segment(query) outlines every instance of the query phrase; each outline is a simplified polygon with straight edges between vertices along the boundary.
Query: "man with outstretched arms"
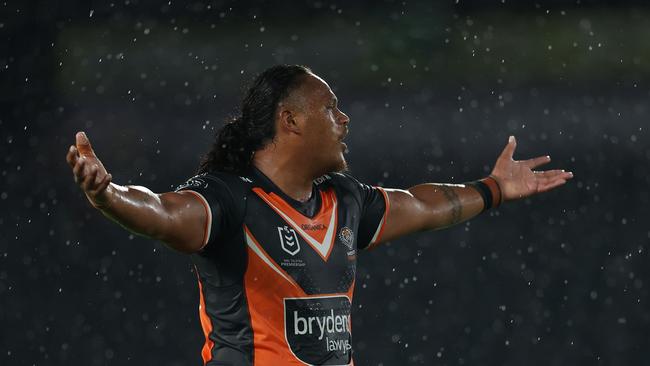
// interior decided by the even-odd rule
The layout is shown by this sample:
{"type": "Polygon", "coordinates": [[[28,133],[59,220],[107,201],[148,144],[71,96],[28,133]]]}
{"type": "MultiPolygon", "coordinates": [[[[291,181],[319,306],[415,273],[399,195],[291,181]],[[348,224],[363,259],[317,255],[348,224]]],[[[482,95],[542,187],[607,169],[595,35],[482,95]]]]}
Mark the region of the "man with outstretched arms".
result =
{"type": "Polygon", "coordinates": [[[198,174],[172,192],[157,194],[144,187],[112,184],[112,178],[93,151],[87,136],[80,131],[66,156],[75,180],[95,208],[130,231],[165,242],[171,248],[191,255],[198,276],[200,320],[205,337],[202,356],[205,365],[353,365],[351,343],[351,309],[358,252],[416,231],[440,229],[462,222],[504,202],[547,191],[565,183],[573,174],[562,170],[534,171],[537,167],[550,161],[548,155],[521,161],[512,160],[517,141],[512,136],[488,177],[463,184],[425,183],[404,190],[375,187],[361,183],[346,173],[345,139],[350,119],[337,107],[337,99],[327,83],[306,67],[294,65],[281,65],[270,68],[257,77],[244,98],[240,116],[229,122],[217,133],[213,146],[201,163],[198,174]]]}

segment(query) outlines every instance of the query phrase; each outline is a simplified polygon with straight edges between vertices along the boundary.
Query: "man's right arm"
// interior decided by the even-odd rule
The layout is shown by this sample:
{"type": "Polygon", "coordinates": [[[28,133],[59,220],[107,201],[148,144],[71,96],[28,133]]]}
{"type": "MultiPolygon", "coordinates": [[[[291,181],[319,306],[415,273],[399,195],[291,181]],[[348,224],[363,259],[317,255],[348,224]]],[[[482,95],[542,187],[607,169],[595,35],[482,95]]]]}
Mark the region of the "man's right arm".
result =
{"type": "Polygon", "coordinates": [[[172,248],[185,253],[196,252],[204,246],[207,239],[208,212],[209,208],[196,196],[190,192],[170,192],[157,194],[144,187],[138,186],[122,186],[111,182],[112,177],[95,154],[85,133],[79,132],[76,136],[76,145],[70,147],[66,159],[72,169],[75,180],[93,206],[100,210],[103,214],[127,229],[137,234],[163,241],[172,248]]]}

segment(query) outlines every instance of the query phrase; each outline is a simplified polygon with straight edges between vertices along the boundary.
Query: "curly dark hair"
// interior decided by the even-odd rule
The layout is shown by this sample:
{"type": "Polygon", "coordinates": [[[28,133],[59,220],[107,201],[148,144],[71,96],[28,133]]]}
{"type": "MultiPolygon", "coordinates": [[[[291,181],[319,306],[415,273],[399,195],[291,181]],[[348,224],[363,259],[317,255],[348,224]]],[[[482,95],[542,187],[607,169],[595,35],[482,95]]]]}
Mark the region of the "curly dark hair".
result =
{"type": "Polygon", "coordinates": [[[292,90],[299,86],[303,77],[311,72],[310,68],[299,65],[277,65],[266,70],[256,77],[242,101],[241,114],[228,122],[216,133],[214,142],[210,150],[201,161],[198,173],[204,173],[214,171],[238,173],[244,172],[251,164],[253,152],[261,148],[275,137],[275,122],[274,118],[278,104],[287,97],[292,90]]]}

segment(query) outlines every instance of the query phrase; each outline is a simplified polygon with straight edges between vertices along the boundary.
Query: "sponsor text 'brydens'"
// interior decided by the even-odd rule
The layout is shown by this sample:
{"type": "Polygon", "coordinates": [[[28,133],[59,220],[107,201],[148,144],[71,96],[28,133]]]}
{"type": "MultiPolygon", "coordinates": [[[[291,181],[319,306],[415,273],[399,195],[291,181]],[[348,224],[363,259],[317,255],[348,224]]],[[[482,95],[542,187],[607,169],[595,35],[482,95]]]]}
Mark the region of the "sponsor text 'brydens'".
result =
{"type": "Polygon", "coordinates": [[[330,310],[330,314],[325,316],[309,316],[305,317],[299,316],[298,311],[293,311],[294,323],[294,334],[297,335],[314,334],[315,329],[319,331],[319,340],[322,340],[326,331],[328,334],[337,333],[343,333],[350,332],[350,315],[334,315],[334,310],[330,310]]]}

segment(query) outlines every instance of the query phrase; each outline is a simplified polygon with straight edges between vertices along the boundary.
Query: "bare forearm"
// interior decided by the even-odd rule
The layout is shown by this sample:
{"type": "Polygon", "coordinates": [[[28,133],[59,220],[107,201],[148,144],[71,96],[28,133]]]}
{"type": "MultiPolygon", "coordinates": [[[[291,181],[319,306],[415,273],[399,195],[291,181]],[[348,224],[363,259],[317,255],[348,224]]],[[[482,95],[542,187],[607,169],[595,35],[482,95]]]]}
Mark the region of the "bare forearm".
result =
{"type": "Polygon", "coordinates": [[[162,239],[163,225],[168,218],[162,202],[160,196],[145,187],[139,186],[123,186],[112,183],[106,189],[104,202],[97,207],[104,215],[122,226],[131,232],[148,237],[158,239],[162,239]]]}
{"type": "Polygon", "coordinates": [[[423,230],[439,229],[451,226],[467,220],[479,214],[484,209],[484,202],[480,194],[476,189],[468,185],[459,184],[427,183],[408,188],[408,191],[425,206],[422,220],[423,230]]]}
{"type": "Polygon", "coordinates": [[[112,178],[94,152],[85,133],[79,132],[75,136],[76,144],[67,149],[66,160],[72,170],[75,181],[85,194],[89,202],[109,218],[134,233],[165,242],[172,248],[181,252],[190,253],[198,251],[206,244],[209,237],[211,212],[204,199],[197,199],[198,193],[178,192],[168,192],[157,194],[144,187],[138,186],[122,186],[112,183],[112,178]]]}

